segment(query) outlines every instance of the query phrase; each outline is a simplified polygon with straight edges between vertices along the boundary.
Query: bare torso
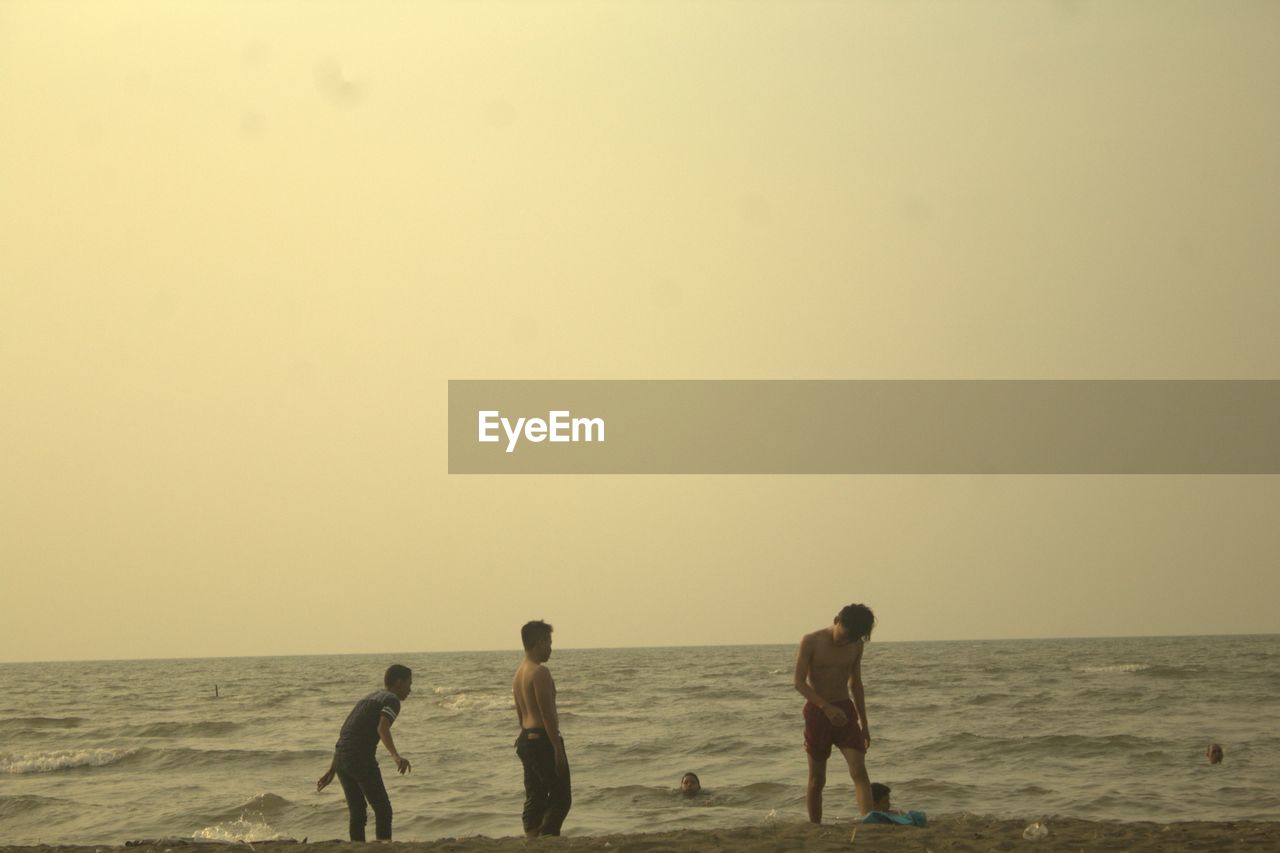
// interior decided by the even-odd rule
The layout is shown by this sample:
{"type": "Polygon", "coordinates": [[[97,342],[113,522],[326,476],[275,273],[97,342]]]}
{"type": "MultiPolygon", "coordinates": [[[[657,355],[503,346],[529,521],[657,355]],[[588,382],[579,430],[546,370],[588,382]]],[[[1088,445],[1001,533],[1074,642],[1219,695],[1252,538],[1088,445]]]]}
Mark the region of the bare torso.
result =
{"type": "Polygon", "coordinates": [[[549,671],[542,664],[531,661],[526,658],[517,669],[513,681],[512,690],[518,716],[522,729],[545,728],[544,716],[536,694],[535,678],[546,679],[550,684],[551,696],[554,697],[555,687],[549,671]]]}
{"type": "Polygon", "coordinates": [[[834,639],[830,628],[825,628],[807,635],[804,645],[808,652],[808,682],[823,699],[829,702],[849,700],[849,681],[854,665],[862,655],[863,643],[859,641],[837,644],[834,639]]]}

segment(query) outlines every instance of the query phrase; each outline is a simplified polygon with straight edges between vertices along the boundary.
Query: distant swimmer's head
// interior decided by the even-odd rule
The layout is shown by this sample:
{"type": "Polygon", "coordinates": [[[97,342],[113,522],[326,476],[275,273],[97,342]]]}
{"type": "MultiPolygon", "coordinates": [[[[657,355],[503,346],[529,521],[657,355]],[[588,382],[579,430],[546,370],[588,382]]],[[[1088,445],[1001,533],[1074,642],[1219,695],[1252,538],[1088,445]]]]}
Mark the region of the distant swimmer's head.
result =
{"type": "Polygon", "coordinates": [[[691,796],[698,793],[701,789],[700,781],[696,773],[690,772],[686,772],[682,777],[680,781],[680,789],[683,794],[691,796]]]}
{"type": "Polygon", "coordinates": [[[553,626],[541,620],[535,620],[527,623],[520,629],[524,648],[529,655],[539,662],[545,662],[551,655],[553,626]]]}
{"type": "Polygon", "coordinates": [[[876,811],[891,811],[891,801],[890,796],[891,790],[889,786],[881,783],[873,783],[871,787],[874,804],[872,808],[876,811]]]}
{"type": "Polygon", "coordinates": [[[397,696],[402,701],[408,697],[411,691],[412,679],[412,672],[410,668],[399,664],[392,664],[386,671],[384,675],[384,684],[386,688],[397,696]]]}
{"type": "Polygon", "coordinates": [[[1221,745],[1213,743],[1206,749],[1206,754],[1209,764],[1218,764],[1222,762],[1223,758],[1223,749],[1221,745]]]}
{"type": "Polygon", "coordinates": [[[850,604],[842,609],[836,616],[834,622],[834,634],[837,642],[855,642],[869,640],[875,624],[875,618],[871,609],[864,604],[850,604]]]}

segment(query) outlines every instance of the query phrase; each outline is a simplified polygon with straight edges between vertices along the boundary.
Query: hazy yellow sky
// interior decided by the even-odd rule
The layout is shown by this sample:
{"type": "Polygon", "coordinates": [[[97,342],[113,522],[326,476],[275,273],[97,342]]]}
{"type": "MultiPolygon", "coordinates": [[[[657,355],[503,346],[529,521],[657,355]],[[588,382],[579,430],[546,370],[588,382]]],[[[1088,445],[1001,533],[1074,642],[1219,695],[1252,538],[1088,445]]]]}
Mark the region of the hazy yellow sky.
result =
{"type": "Polygon", "coordinates": [[[520,622],[545,616],[565,646],[791,642],[853,600],[874,606],[881,640],[1280,631],[1280,477],[450,477],[445,473],[448,378],[1280,378],[1280,98],[1280,5],[1270,2],[353,2],[0,2],[0,660],[515,648],[520,622]]]}

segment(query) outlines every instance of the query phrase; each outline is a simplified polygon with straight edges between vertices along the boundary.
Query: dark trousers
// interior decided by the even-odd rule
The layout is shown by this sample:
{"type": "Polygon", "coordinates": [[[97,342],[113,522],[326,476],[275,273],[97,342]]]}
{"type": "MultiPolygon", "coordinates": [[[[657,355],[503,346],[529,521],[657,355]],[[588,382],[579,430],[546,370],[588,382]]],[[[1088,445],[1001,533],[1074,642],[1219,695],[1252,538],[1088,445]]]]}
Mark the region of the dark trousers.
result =
{"type": "Polygon", "coordinates": [[[370,757],[356,759],[339,756],[336,763],[336,774],[343,788],[349,811],[349,823],[350,841],[366,841],[367,808],[366,801],[373,807],[375,815],[376,835],[377,840],[389,840],[392,836],[392,807],[376,760],[370,757]]]}
{"type": "Polygon", "coordinates": [[[557,772],[554,747],[543,729],[522,730],[516,742],[516,751],[523,765],[526,797],[522,814],[523,827],[526,833],[536,831],[538,835],[558,836],[572,803],[570,776],[567,765],[562,776],[557,772]]]}

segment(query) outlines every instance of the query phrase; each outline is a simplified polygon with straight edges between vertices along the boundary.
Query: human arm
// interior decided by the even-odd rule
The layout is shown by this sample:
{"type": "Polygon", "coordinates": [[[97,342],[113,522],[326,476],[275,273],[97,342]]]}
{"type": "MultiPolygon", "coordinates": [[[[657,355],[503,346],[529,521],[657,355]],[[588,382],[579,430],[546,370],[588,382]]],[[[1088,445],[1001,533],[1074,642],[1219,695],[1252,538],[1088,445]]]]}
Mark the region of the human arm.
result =
{"type": "Polygon", "coordinates": [[[827,702],[809,682],[809,677],[813,655],[814,639],[812,635],[806,635],[801,642],[796,662],[793,684],[794,688],[810,702],[824,712],[834,725],[841,726],[847,722],[847,718],[841,709],[827,702]]]}
{"type": "Polygon", "coordinates": [[[317,792],[322,791],[334,778],[336,771],[336,756],[332,759],[329,767],[317,782],[317,792]]]}
{"type": "Polygon", "coordinates": [[[549,670],[540,666],[534,674],[533,679],[534,692],[543,726],[554,748],[557,774],[563,776],[567,770],[567,759],[564,745],[560,734],[554,681],[549,670]]]}
{"type": "Polygon", "coordinates": [[[848,681],[848,688],[858,716],[864,739],[864,749],[869,749],[871,740],[868,717],[866,711],[864,690],[861,673],[861,663],[864,646],[861,642],[852,664],[848,681]]]}
{"type": "Polygon", "coordinates": [[[399,773],[404,774],[410,770],[410,762],[399,754],[396,748],[390,732],[392,719],[386,715],[382,715],[378,723],[377,731],[379,738],[397,766],[399,773]]]}

